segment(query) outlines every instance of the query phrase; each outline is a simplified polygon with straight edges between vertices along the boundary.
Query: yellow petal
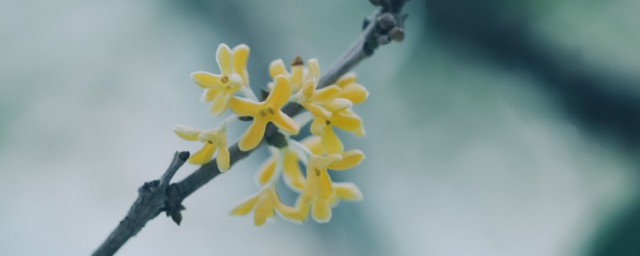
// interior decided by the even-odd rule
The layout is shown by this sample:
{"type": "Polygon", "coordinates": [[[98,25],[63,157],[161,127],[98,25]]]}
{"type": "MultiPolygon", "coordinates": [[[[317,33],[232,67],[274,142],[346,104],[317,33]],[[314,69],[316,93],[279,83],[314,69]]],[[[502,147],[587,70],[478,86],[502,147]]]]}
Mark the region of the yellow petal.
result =
{"type": "Polygon", "coordinates": [[[308,60],[307,66],[308,70],[308,74],[309,78],[313,78],[317,80],[319,79],[320,75],[320,70],[319,65],[317,59],[313,58],[313,59],[308,60]]]}
{"type": "Polygon", "coordinates": [[[299,133],[299,125],[291,118],[283,112],[279,110],[277,111],[279,112],[272,116],[271,120],[270,121],[275,125],[282,131],[290,135],[295,135],[299,133]]]}
{"type": "MultiPolygon", "coordinates": [[[[330,165],[337,162],[342,160],[342,155],[337,153],[332,153],[332,154],[316,156],[313,158],[313,161],[310,161],[309,165],[313,165],[313,166],[318,168],[319,169],[325,169],[330,165]]],[[[321,175],[317,172],[316,170],[316,174],[321,175]]]]}
{"type": "Polygon", "coordinates": [[[327,126],[323,129],[322,140],[322,147],[324,152],[330,154],[335,153],[339,153],[343,151],[343,145],[338,136],[336,135],[331,126],[327,126]]]}
{"type": "Polygon", "coordinates": [[[339,96],[339,97],[348,99],[355,104],[358,104],[364,102],[368,97],[369,93],[364,86],[361,85],[356,83],[351,83],[353,84],[346,85],[342,90],[339,96]]]}
{"type": "Polygon", "coordinates": [[[237,215],[239,216],[248,214],[255,206],[259,198],[260,193],[259,195],[254,195],[244,200],[239,204],[231,210],[230,215],[237,215]]]}
{"type": "Polygon", "coordinates": [[[265,129],[267,122],[266,120],[259,118],[254,118],[253,122],[240,138],[239,143],[239,148],[243,151],[248,151],[255,148],[261,142],[264,135],[265,129]]]}
{"type": "Polygon", "coordinates": [[[207,72],[201,71],[197,72],[195,72],[190,75],[193,81],[199,86],[203,88],[213,88],[221,86],[223,84],[221,81],[221,75],[212,74],[207,72]]]}
{"type": "Polygon", "coordinates": [[[310,126],[310,130],[312,134],[317,135],[322,135],[326,126],[326,119],[319,117],[315,117],[317,118],[314,118],[310,126]]]}
{"type": "Polygon", "coordinates": [[[231,93],[225,92],[221,92],[223,93],[218,93],[211,103],[210,107],[210,111],[213,115],[218,116],[222,114],[227,108],[229,99],[232,95],[231,93]]]}
{"type": "Polygon", "coordinates": [[[343,183],[333,183],[334,187],[335,195],[338,198],[342,200],[353,201],[360,201],[364,198],[362,193],[356,185],[352,183],[345,182],[343,183]]]}
{"type": "Polygon", "coordinates": [[[303,70],[303,66],[301,65],[292,65],[290,79],[292,91],[298,91],[302,86],[303,70]]]}
{"type": "Polygon", "coordinates": [[[333,114],[322,107],[313,103],[301,103],[302,106],[310,112],[313,116],[322,118],[323,119],[329,119],[331,116],[333,114]]]}
{"type": "Polygon", "coordinates": [[[324,223],[329,222],[332,216],[330,200],[314,200],[312,206],[312,216],[315,221],[319,223],[324,223]]]}
{"type": "Polygon", "coordinates": [[[204,143],[203,147],[197,152],[190,156],[188,160],[189,163],[201,165],[207,163],[213,156],[216,147],[214,144],[210,143],[204,143]]]}
{"type": "Polygon", "coordinates": [[[248,46],[244,44],[241,44],[234,47],[233,52],[233,68],[234,72],[242,77],[243,84],[247,84],[248,82],[248,77],[246,77],[246,65],[250,52],[250,50],[248,46]]]}
{"type": "Polygon", "coordinates": [[[306,178],[305,185],[302,191],[299,196],[298,203],[307,203],[313,201],[316,196],[317,189],[318,183],[318,175],[315,174],[321,172],[312,162],[314,158],[311,158],[310,162],[307,164],[306,173],[307,173],[306,178]]]}
{"type": "Polygon", "coordinates": [[[302,210],[299,209],[294,207],[288,206],[279,202],[277,202],[275,206],[275,208],[280,215],[280,216],[289,221],[291,221],[298,224],[302,224],[306,218],[306,214],[304,214],[302,210]]]}
{"type": "Polygon", "coordinates": [[[305,179],[299,166],[298,162],[298,158],[294,151],[287,151],[284,156],[283,163],[283,176],[286,184],[293,190],[298,192],[302,191],[305,185],[305,179]]]}
{"type": "Polygon", "coordinates": [[[326,109],[332,112],[337,112],[348,108],[352,106],[353,104],[350,100],[341,98],[336,98],[338,99],[335,99],[325,106],[326,109]]]}
{"type": "Polygon", "coordinates": [[[202,131],[198,129],[184,125],[177,125],[174,129],[174,133],[180,137],[181,138],[190,141],[194,141],[198,140],[200,135],[202,131]]]}
{"type": "Polygon", "coordinates": [[[358,150],[350,150],[345,152],[341,153],[342,157],[342,160],[329,165],[329,169],[338,171],[350,169],[360,164],[364,158],[364,154],[362,151],[358,150]]]}
{"type": "Polygon", "coordinates": [[[340,94],[341,90],[338,86],[334,85],[333,85],[317,90],[311,99],[314,103],[323,104],[329,103],[330,102],[334,100],[340,94]]]}
{"type": "Polygon", "coordinates": [[[272,61],[269,66],[269,73],[272,78],[274,78],[279,75],[288,75],[288,74],[286,70],[285,65],[282,59],[279,59],[272,61]]]}
{"type": "Polygon", "coordinates": [[[267,219],[271,218],[274,214],[274,209],[273,211],[274,205],[273,199],[265,190],[261,195],[256,203],[254,211],[254,224],[257,226],[261,226],[265,224],[267,219]]]}
{"type": "Polygon", "coordinates": [[[356,83],[357,81],[357,77],[355,73],[351,72],[348,73],[344,75],[340,78],[338,80],[336,83],[339,87],[343,87],[349,84],[356,83]]]}
{"type": "Polygon", "coordinates": [[[301,141],[302,144],[309,149],[312,153],[317,155],[321,154],[321,137],[317,136],[310,136],[301,141]]]}
{"type": "Polygon", "coordinates": [[[302,96],[303,96],[305,100],[311,100],[315,92],[316,86],[316,80],[314,79],[310,79],[305,82],[301,92],[302,92],[302,96]]]}
{"type": "Polygon", "coordinates": [[[220,44],[217,49],[216,55],[216,59],[222,74],[225,75],[230,75],[232,72],[231,61],[232,53],[228,46],[225,44],[220,44]]]}
{"type": "Polygon", "coordinates": [[[260,185],[263,185],[267,183],[272,177],[274,173],[277,161],[276,157],[272,157],[263,163],[263,164],[260,168],[256,176],[257,183],[260,185]]]}
{"type": "Polygon", "coordinates": [[[229,108],[235,113],[240,116],[254,116],[258,114],[261,105],[260,104],[244,98],[235,97],[231,97],[229,100],[229,108]]]}
{"type": "MultiPolygon", "coordinates": [[[[330,198],[333,194],[333,189],[331,180],[326,169],[322,169],[324,170],[320,170],[320,172],[318,178],[317,197],[321,199],[326,200],[330,198]]],[[[316,171],[316,173],[314,175],[318,173],[316,171]]]]}
{"type": "Polygon", "coordinates": [[[217,89],[205,89],[202,94],[201,99],[206,102],[211,102],[217,95],[220,91],[217,89]]]}
{"type": "Polygon", "coordinates": [[[359,116],[354,113],[343,111],[341,111],[333,114],[330,120],[332,125],[337,127],[343,130],[355,133],[362,130],[362,121],[359,116]]]}
{"type": "Polygon", "coordinates": [[[218,148],[218,152],[216,158],[216,162],[218,167],[221,172],[225,172],[229,170],[230,166],[230,154],[226,145],[224,146],[219,146],[218,148]]]}
{"type": "Polygon", "coordinates": [[[274,80],[274,88],[270,93],[265,101],[266,103],[271,104],[276,108],[282,107],[288,100],[291,94],[291,88],[289,80],[285,76],[279,75],[274,80]]]}

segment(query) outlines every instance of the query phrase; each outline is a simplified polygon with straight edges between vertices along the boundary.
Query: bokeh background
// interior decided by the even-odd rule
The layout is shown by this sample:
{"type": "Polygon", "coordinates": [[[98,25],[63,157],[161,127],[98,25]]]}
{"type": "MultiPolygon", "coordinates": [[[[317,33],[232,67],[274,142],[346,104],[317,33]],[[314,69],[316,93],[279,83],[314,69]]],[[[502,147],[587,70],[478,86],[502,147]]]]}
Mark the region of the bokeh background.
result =
{"type": "MultiPolygon", "coordinates": [[[[638,186],[640,131],[640,2],[632,0],[588,1],[569,0],[485,1],[459,0],[412,0],[407,6],[406,41],[384,46],[354,70],[372,94],[367,103],[356,108],[365,121],[367,136],[360,138],[342,133],[348,147],[363,149],[368,157],[360,167],[333,179],[354,181],[365,192],[364,202],[340,204],[329,224],[293,225],[279,218],[264,227],[254,228],[251,217],[231,217],[226,214],[237,202],[258,191],[253,175],[267,154],[260,150],[188,198],[181,227],[161,214],[120,250],[119,255],[640,255],[640,200],[638,186]]],[[[176,150],[197,150],[198,144],[181,141],[171,131],[176,123],[205,128],[215,126],[217,121],[207,114],[207,106],[199,101],[201,91],[187,76],[195,70],[217,71],[214,55],[218,43],[250,45],[249,69],[253,86],[264,86],[268,80],[267,66],[273,58],[316,57],[325,71],[357,37],[363,19],[375,10],[367,1],[204,1],[78,1],[74,0],[44,1],[0,1],[0,255],[90,255],[127,212],[141,183],[160,177],[176,150]]],[[[196,166],[184,166],[176,179],[186,176],[196,166]]]]}

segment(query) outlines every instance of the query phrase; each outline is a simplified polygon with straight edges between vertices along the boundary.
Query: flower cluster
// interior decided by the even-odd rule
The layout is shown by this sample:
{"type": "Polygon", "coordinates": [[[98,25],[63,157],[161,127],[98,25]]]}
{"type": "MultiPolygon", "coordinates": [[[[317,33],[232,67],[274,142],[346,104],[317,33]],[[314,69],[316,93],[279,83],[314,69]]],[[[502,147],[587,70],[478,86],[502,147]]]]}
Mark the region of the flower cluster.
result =
{"type": "Polygon", "coordinates": [[[215,116],[221,116],[229,109],[231,113],[214,129],[202,130],[183,125],[176,126],[174,132],[181,138],[191,141],[199,141],[203,144],[201,149],[189,158],[190,163],[200,165],[210,162],[216,153],[215,161],[219,170],[225,173],[230,167],[230,156],[227,147],[226,130],[229,124],[237,120],[250,120],[251,124],[238,140],[238,148],[243,151],[249,151],[258,147],[263,139],[267,125],[273,124],[286,142],[270,147],[272,155],[261,167],[256,178],[261,191],[242,202],[231,211],[231,215],[245,215],[253,212],[255,225],[260,226],[277,213],[285,219],[301,224],[311,215],[316,222],[328,222],[331,218],[332,209],[340,201],[357,201],[362,199],[362,194],[355,184],[344,182],[332,182],[329,171],[344,171],[359,165],[365,156],[361,150],[345,150],[342,142],[333,129],[339,129],[361,136],[365,133],[362,120],[353,110],[352,105],[364,102],[368,96],[368,91],[358,83],[354,73],[345,74],[334,84],[319,89],[320,69],[316,59],[308,59],[306,67],[300,56],[294,59],[288,71],[283,60],[277,59],[270,64],[269,71],[272,81],[267,84],[268,96],[260,102],[251,89],[246,66],[250,50],[246,45],[239,45],[231,49],[223,43],[217,48],[216,59],[221,73],[195,72],[191,76],[195,83],[204,89],[202,100],[210,104],[210,112],[215,116]],[[275,187],[281,178],[288,187],[299,195],[294,205],[288,205],[280,201],[275,187]],[[281,109],[290,102],[297,103],[308,111],[295,120],[281,109]],[[309,122],[311,135],[299,142],[289,136],[297,135],[309,122]]]}

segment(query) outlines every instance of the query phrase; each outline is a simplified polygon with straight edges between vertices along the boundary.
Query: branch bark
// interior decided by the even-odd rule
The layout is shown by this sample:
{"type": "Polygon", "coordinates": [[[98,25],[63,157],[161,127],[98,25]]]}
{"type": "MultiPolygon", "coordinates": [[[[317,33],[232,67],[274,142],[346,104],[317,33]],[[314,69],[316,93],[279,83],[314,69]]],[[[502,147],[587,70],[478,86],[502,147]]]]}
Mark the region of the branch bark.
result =
{"type": "MultiPolygon", "coordinates": [[[[176,152],[170,166],[160,179],[145,183],[138,191],[138,197],[125,217],[97,250],[93,254],[94,256],[113,255],[127,241],[141,230],[148,221],[154,218],[163,211],[179,225],[182,219],[180,212],[185,209],[182,205],[182,201],[221,173],[216,164],[214,159],[201,167],[181,181],[169,184],[173,176],[189,157],[189,152],[176,152]]],[[[406,17],[401,12],[406,0],[370,1],[375,5],[379,5],[381,8],[365,20],[363,31],[351,46],[325,74],[321,76],[317,87],[322,88],[334,83],[340,77],[345,74],[366,58],[372,55],[379,45],[383,45],[393,41],[402,41],[404,34],[402,26],[406,17]],[[387,26],[391,16],[393,26],[387,26]]],[[[237,142],[229,148],[231,166],[251,154],[254,150],[246,151],[240,150],[237,142]]],[[[283,108],[283,112],[292,117],[304,110],[299,104],[289,103],[283,108]]],[[[266,130],[262,143],[277,134],[277,128],[270,123],[266,130]]]]}

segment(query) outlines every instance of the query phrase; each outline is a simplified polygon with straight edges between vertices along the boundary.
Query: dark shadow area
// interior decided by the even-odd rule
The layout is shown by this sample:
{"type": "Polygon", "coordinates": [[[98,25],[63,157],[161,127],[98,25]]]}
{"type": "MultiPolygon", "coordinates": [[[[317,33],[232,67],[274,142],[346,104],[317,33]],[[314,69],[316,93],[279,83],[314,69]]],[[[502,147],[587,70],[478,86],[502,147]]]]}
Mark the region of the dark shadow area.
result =
{"type": "MultiPolygon", "coordinates": [[[[637,151],[640,144],[640,94],[630,89],[638,86],[638,80],[627,75],[595,69],[590,63],[581,63],[558,47],[539,37],[529,29],[527,15],[523,13],[514,15],[513,11],[518,10],[507,9],[497,1],[447,0],[424,0],[427,19],[427,28],[443,38],[470,47],[498,65],[507,68],[515,68],[528,72],[541,81],[536,85],[544,86],[544,90],[557,101],[559,110],[565,112],[567,117],[574,121],[577,127],[589,132],[595,140],[613,139],[623,149],[632,153],[637,151]]],[[[599,231],[589,254],[594,256],[617,255],[640,255],[640,200],[636,200],[610,224],[599,231]]]]}

